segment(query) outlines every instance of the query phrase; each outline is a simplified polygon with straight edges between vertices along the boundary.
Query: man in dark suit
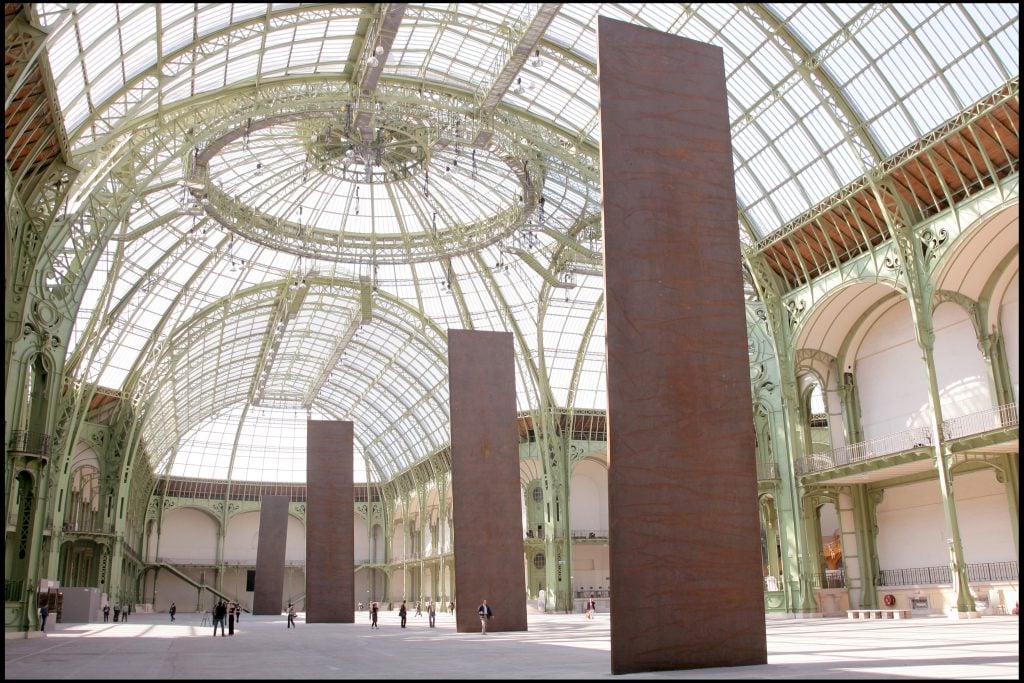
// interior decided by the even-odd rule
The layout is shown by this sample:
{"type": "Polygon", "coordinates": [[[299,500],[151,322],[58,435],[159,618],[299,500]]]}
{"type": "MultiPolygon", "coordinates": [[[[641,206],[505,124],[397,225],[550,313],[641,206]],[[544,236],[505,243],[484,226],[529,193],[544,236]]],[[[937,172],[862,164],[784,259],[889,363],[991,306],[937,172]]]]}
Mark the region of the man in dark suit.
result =
{"type": "Polygon", "coordinates": [[[477,610],[481,620],[481,634],[487,634],[487,621],[494,616],[492,608],[487,603],[485,598],[477,610]]]}

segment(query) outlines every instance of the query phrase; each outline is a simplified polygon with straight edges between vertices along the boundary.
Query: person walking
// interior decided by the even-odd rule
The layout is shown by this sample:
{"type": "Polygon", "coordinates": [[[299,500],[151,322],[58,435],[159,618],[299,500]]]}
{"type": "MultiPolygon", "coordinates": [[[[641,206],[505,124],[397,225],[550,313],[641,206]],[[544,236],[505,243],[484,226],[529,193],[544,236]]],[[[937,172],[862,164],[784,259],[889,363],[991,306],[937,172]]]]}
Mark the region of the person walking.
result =
{"type": "Polygon", "coordinates": [[[120,620],[119,619],[121,609],[119,604],[115,604],[113,610],[113,622],[116,623],[120,620]]]}
{"type": "Polygon", "coordinates": [[[418,616],[422,616],[421,603],[418,599],[415,604],[416,612],[415,616],[420,617],[418,616]]]}
{"type": "Polygon", "coordinates": [[[235,605],[236,618],[236,622],[240,623],[240,617],[242,610],[240,604],[241,603],[236,602],[235,605]]]}
{"type": "Polygon", "coordinates": [[[596,609],[596,602],[592,594],[586,605],[586,619],[593,619],[593,616],[596,609]]]}
{"type": "Polygon", "coordinates": [[[429,627],[434,629],[435,625],[435,621],[436,611],[435,606],[433,602],[428,600],[427,605],[427,612],[429,623],[429,627]]]}
{"type": "Polygon", "coordinates": [[[222,637],[225,636],[226,607],[223,601],[218,601],[213,612],[213,622],[214,638],[217,634],[217,628],[219,624],[222,637]]]}
{"type": "Polygon", "coordinates": [[[403,600],[400,607],[399,612],[401,623],[401,628],[406,628],[407,614],[407,609],[406,602],[407,601],[403,600]]]}
{"type": "Polygon", "coordinates": [[[228,628],[229,635],[234,635],[235,615],[235,607],[234,603],[228,603],[228,620],[229,630],[228,628]]]}
{"type": "Polygon", "coordinates": [[[370,606],[371,626],[372,629],[379,629],[378,622],[378,609],[379,611],[378,603],[374,601],[370,606]]]}
{"type": "Polygon", "coordinates": [[[40,624],[40,631],[45,633],[45,627],[47,618],[49,613],[49,608],[45,605],[39,608],[40,624]]]}
{"type": "Polygon", "coordinates": [[[487,604],[487,600],[483,598],[482,602],[477,611],[481,621],[481,634],[487,634],[487,623],[494,615],[492,608],[487,604]]]}
{"type": "Polygon", "coordinates": [[[122,607],[121,614],[121,621],[126,624],[130,608],[130,604],[122,607]]]}
{"type": "Polygon", "coordinates": [[[295,618],[297,615],[296,609],[292,603],[289,603],[287,617],[288,615],[288,628],[292,628],[296,627],[295,622],[295,618]]]}
{"type": "Polygon", "coordinates": [[[170,605],[169,611],[170,617],[172,622],[175,621],[176,609],[176,605],[172,602],[171,607],[170,605]]]}
{"type": "Polygon", "coordinates": [[[110,611],[111,611],[109,603],[106,603],[103,608],[103,623],[109,623],[110,611]]]}

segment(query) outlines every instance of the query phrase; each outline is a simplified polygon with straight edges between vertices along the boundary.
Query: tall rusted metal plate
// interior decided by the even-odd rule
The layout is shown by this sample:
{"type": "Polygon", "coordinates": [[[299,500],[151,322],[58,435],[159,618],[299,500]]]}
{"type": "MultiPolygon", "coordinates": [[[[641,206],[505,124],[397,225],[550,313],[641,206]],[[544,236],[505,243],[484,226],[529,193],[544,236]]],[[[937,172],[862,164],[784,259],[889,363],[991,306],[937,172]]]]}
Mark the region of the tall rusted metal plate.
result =
{"type": "Polygon", "coordinates": [[[737,211],[722,49],[709,45],[602,17],[598,24],[603,221],[607,328],[612,674],[766,663],[766,643],[749,370],[737,211]]]}
{"type": "Polygon", "coordinates": [[[289,496],[262,496],[260,508],[260,523],[257,545],[257,556],[253,600],[253,615],[281,615],[283,606],[284,576],[285,566],[289,496]]]}
{"type": "Polygon", "coordinates": [[[478,607],[485,598],[495,614],[488,627],[489,631],[527,631],[521,491],[516,423],[516,402],[513,337],[511,333],[482,331],[448,330],[449,352],[450,416],[456,610],[457,632],[480,632],[478,607]]]}
{"type": "Polygon", "coordinates": [[[353,623],[355,614],[354,575],[353,423],[349,421],[328,421],[308,420],[307,425],[306,577],[306,622],[311,623],[353,623]]]}

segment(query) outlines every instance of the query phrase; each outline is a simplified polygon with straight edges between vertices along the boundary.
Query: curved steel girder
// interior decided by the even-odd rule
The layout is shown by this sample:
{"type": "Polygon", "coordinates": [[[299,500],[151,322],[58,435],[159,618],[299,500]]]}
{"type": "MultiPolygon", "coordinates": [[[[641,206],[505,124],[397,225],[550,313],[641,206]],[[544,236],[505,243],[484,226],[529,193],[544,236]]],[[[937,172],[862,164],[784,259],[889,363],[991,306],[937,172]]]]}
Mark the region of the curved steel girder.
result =
{"type": "Polygon", "coordinates": [[[577,355],[570,378],[569,388],[567,393],[566,408],[574,407],[575,396],[590,342],[602,313],[604,309],[604,292],[602,292],[596,301],[583,333],[577,355]]]}
{"type": "MultiPolygon", "coordinates": [[[[208,333],[203,330],[211,328],[213,332],[228,320],[244,312],[266,308],[269,320],[280,301],[280,296],[287,294],[286,282],[276,281],[234,295],[205,309],[191,320],[186,328],[178,330],[164,345],[165,351],[173,349],[175,354],[186,355],[193,341],[208,333]]],[[[434,325],[416,311],[400,301],[392,301],[403,310],[414,315],[421,325],[409,325],[407,320],[391,318],[381,314],[388,310],[388,306],[379,306],[375,318],[389,323],[408,335],[406,344],[412,344],[417,338],[422,345],[425,341],[436,362],[444,362],[443,352],[421,334],[424,324],[434,325]]],[[[413,380],[409,384],[419,386],[424,398],[419,402],[408,405],[406,413],[410,412],[419,404],[427,400],[433,400],[438,411],[443,413],[447,407],[437,400],[435,387],[425,384],[417,371],[404,365],[400,366],[395,365],[397,359],[382,355],[386,359],[385,368],[393,366],[401,369],[405,376],[413,380]]],[[[140,373],[153,379],[149,382],[150,396],[158,396],[162,380],[156,379],[174,371],[167,362],[161,371],[158,364],[144,367],[140,373]]],[[[248,383],[240,379],[239,386],[247,386],[246,392],[239,391],[234,400],[225,401],[233,403],[248,399],[248,383]]],[[[338,287],[339,282],[324,278],[314,278],[309,287],[326,282],[338,287]]],[[[362,351],[371,355],[381,351],[371,346],[364,346],[362,351]]],[[[155,452],[160,453],[164,449],[158,445],[167,439],[154,439],[155,452]]],[[[359,283],[353,281],[343,286],[358,291],[359,283]]],[[[369,384],[380,383],[380,372],[369,384]]],[[[401,397],[392,394],[393,402],[401,403],[401,397]]],[[[146,410],[146,417],[155,417],[150,410],[146,410]]],[[[219,400],[218,406],[223,407],[225,400],[219,400]]],[[[247,358],[239,358],[238,362],[248,362],[247,358]]],[[[351,299],[358,305],[358,295],[351,299]]],[[[204,419],[200,415],[192,421],[204,419]]],[[[414,451],[413,444],[409,444],[410,451],[414,451]]],[[[355,402],[360,402],[362,398],[356,397],[355,402]]]]}
{"type": "MultiPolygon", "coordinates": [[[[208,59],[227,52],[240,43],[259,37],[266,38],[268,25],[274,30],[315,20],[359,17],[363,19],[372,16],[373,10],[364,5],[326,5],[318,7],[296,7],[273,11],[244,20],[205,34],[171,52],[116,90],[103,102],[94,107],[93,111],[76,129],[69,142],[69,148],[76,147],[82,132],[103,121],[103,115],[115,105],[130,103],[121,119],[132,120],[151,103],[152,98],[159,98],[160,92],[168,88],[176,73],[166,73],[171,68],[177,67],[177,74],[191,74],[197,61],[196,56],[208,59]]],[[[463,29],[477,30],[488,35],[506,35],[506,39],[511,41],[510,29],[504,25],[454,11],[435,8],[409,6],[405,13],[422,25],[430,20],[439,26],[453,23],[463,29]]],[[[343,70],[348,73],[353,57],[350,53],[343,70]]],[[[267,81],[257,72],[256,85],[261,86],[267,81]]],[[[468,86],[466,91],[476,100],[474,89],[468,86]]],[[[108,69],[116,68],[121,62],[113,61],[108,69]]],[[[108,131],[116,130],[117,123],[107,126],[108,131]]],[[[104,145],[104,138],[90,145],[104,145]]],[[[352,39],[360,37],[353,33],[352,39]]]]}
{"type": "MultiPolygon", "coordinates": [[[[741,8],[757,23],[761,24],[769,35],[777,37],[776,46],[792,55],[795,64],[799,64],[806,80],[833,112],[837,123],[853,147],[861,151],[865,173],[877,166],[885,157],[870,134],[865,122],[822,66],[823,60],[854,35],[855,31],[847,28],[837,34],[836,38],[825,45],[814,54],[810,53],[796,35],[774,15],[769,8],[761,4],[742,4],[741,8]]],[[[854,26],[871,20],[885,9],[883,5],[867,5],[847,23],[854,26]]],[[[782,97],[777,88],[771,95],[782,97]]]]}
{"type": "Polygon", "coordinates": [[[482,255],[478,252],[472,256],[477,266],[478,273],[485,284],[503,319],[507,328],[513,333],[516,345],[520,352],[516,357],[526,368],[527,372],[522,374],[531,377],[538,399],[540,394],[546,393],[550,400],[550,390],[547,386],[546,379],[539,371],[530,354],[530,347],[514,316],[511,312],[511,308],[502,293],[492,273],[482,259],[482,255]]]}

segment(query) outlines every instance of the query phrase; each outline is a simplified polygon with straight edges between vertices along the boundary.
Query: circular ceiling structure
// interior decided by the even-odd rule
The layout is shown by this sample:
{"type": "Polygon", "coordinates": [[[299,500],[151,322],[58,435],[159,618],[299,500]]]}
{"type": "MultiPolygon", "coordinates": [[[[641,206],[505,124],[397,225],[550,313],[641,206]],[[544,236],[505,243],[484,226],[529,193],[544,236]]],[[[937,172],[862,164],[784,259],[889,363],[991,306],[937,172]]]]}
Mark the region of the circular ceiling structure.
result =
{"type": "Polygon", "coordinates": [[[1017,77],[1020,67],[1017,5],[557,3],[511,4],[278,4],[88,3],[29,5],[28,14],[42,32],[56,125],[74,175],[46,246],[53,256],[45,280],[70,292],[78,269],[88,267],[89,279],[77,292],[67,371],[77,382],[117,391],[139,409],[144,446],[159,475],[250,481],[303,482],[306,419],[353,420],[360,480],[392,478],[444,450],[448,441],[447,329],[501,330],[515,335],[518,410],[606,410],[596,17],[606,16],[715,45],[724,52],[741,243],[750,247],[772,235],[1017,77]]]}

